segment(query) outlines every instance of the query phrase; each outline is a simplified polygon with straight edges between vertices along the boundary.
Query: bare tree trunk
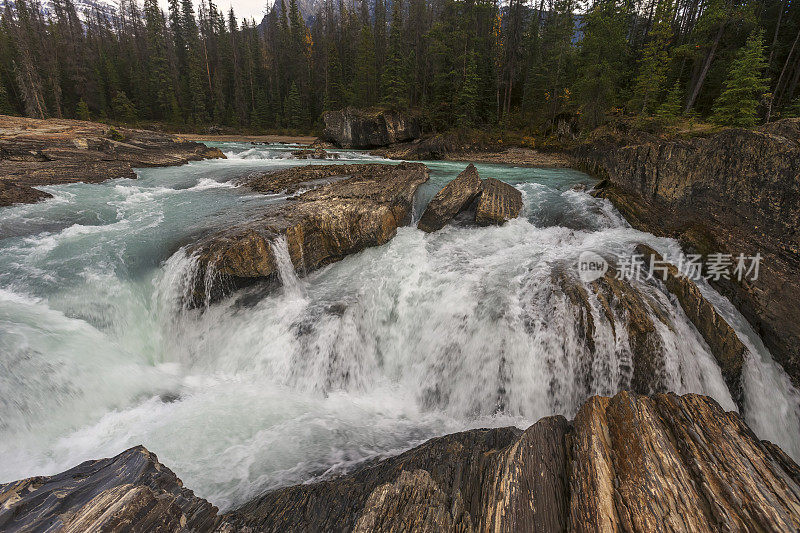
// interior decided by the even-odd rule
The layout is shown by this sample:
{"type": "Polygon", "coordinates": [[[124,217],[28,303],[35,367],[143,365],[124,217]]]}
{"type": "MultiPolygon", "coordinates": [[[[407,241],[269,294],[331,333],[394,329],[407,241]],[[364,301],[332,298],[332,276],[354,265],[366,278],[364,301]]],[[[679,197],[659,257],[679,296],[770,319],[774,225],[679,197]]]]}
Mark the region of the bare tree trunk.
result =
{"type": "Polygon", "coordinates": [[[779,92],[781,84],[796,47],[800,38],[800,30],[798,33],[788,54],[776,84],[775,89],[770,98],[767,108],[766,122],[770,121],[773,104],[777,93],[779,92]]]}
{"type": "Polygon", "coordinates": [[[684,113],[688,113],[693,106],[699,94],[709,70],[725,28],[727,21],[720,26],[713,43],[706,57],[702,68],[685,107],[684,113]]]}

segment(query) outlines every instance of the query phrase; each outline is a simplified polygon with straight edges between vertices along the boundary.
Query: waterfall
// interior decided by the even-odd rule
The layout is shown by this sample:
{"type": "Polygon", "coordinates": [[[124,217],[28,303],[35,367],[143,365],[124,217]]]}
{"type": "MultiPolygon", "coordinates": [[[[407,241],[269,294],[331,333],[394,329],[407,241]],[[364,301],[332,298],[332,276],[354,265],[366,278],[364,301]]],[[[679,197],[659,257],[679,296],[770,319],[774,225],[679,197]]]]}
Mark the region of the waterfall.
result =
{"type": "MultiPolygon", "coordinates": [[[[0,453],[0,482],[62,471],[84,460],[111,456],[130,446],[143,443],[200,495],[227,509],[269,489],[347,471],[365,460],[398,453],[431,437],[470,428],[514,425],[524,428],[546,415],[572,416],[586,397],[633,387],[708,394],[729,410],[736,409],[711,351],[672,296],[646,280],[615,284],[582,281],[575,266],[582,252],[592,252],[609,259],[630,253],[642,241],[664,253],[678,243],[633,230],[608,202],[569,188],[589,177],[571,170],[479,166],[480,173],[514,183],[524,194],[524,216],[499,227],[478,228],[458,223],[430,235],[406,226],[385,246],[370,248],[309,274],[293,263],[285,237],[270,243],[281,287],[267,292],[247,289],[203,308],[185,308],[199,275],[212,276],[184,247],[209,231],[230,226],[247,209],[282,200],[212,181],[299,163],[282,157],[291,147],[227,144],[222,150],[241,157],[139,171],[139,179],[52,188],[62,200],[0,210],[0,229],[13,236],[0,240],[0,453]]],[[[800,458],[800,399],[785,374],[733,306],[709,287],[700,286],[752,352],[745,366],[743,416],[760,437],[779,443],[792,457],[800,458]]],[[[430,162],[431,180],[419,189],[413,209],[415,220],[436,191],[465,167],[465,163],[430,162]]],[[[339,163],[366,158],[343,150],[339,163]]]]}

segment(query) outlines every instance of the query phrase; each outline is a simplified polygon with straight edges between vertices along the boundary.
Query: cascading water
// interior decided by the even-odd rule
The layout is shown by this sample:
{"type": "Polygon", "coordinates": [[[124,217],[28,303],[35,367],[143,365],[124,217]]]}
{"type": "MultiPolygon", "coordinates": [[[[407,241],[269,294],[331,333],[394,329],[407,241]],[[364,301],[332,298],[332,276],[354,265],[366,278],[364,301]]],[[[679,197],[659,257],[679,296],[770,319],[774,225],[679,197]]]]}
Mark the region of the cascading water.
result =
{"type": "MultiPolygon", "coordinates": [[[[292,159],[289,146],[221,144],[229,159],[139,171],[139,179],[46,188],[56,197],[40,204],[0,209],[0,456],[0,482],[63,470],[83,460],[113,455],[134,444],[144,444],[200,495],[227,509],[265,490],[347,470],[362,460],[397,453],[436,435],[476,427],[529,424],[554,413],[572,416],[585,397],[630,388],[637,378],[636,324],[652,324],[643,337],[659,356],[649,380],[656,389],[710,394],[727,409],[736,408],[712,354],[673,298],[655,284],[634,280],[624,289],[639,314],[604,305],[603,293],[578,278],[574,265],[582,251],[594,251],[608,257],[628,254],[642,241],[664,252],[675,251],[676,242],[632,230],[608,202],[570,188],[591,179],[575,171],[477,165],[480,173],[513,183],[524,193],[525,215],[501,227],[479,228],[457,223],[431,235],[405,226],[389,244],[366,250],[300,279],[292,268],[285,239],[272,243],[283,287],[264,295],[246,291],[205,309],[183,308],[197,264],[181,247],[210,229],[229,226],[267,203],[284,201],[281,195],[263,196],[235,187],[232,181],[248,172],[315,162],[292,159]]],[[[794,458],[800,457],[799,397],[753,331],[727,301],[703,283],[702,288],[752,351],[745,368],[744,415],[760,437],[776,441],[794,458]]],[[[414,200],[417,215],[433,194],[466,164],[431,161],[432,177],[414,200]]],[[[342,150],[336,163],[376,158],[342,150]]]]}

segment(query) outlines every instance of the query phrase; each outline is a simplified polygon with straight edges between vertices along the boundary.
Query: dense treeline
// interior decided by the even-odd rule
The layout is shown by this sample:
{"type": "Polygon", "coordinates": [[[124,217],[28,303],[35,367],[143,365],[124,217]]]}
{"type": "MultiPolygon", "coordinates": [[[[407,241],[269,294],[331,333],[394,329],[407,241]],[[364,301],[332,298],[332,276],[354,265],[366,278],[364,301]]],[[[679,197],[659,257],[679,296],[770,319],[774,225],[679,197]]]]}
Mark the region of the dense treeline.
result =
{"type": "Polygon", "coordinates": [[[192,0],[171,0],[165,13],[154,0],[124,0],[118,13],[95,9],[79,14],[72,0],[49,0],[45,10],[36,0],[5,2],[0,27],[0,111],[39,117],[100,118],[124,122],[155,121],[192,126],[215,124],[262,130],[280,128],[310,130],[323,111],[349,105],[421,108],[433,127],[500,125],[519,129],[548,128],[567,115],[590,128],[615,114],[655,116],[668,121],[680,116],[698,116],[726,124],[746,125],[800,113],[800,11],[793,0],[595,0],[585,5],[575,0],[509,0],[359,0],[324,2],[308,26],[295,0],[280,0],[261,24],[220,12],[211,0],[202,0],[196,13],[192,0]]]}

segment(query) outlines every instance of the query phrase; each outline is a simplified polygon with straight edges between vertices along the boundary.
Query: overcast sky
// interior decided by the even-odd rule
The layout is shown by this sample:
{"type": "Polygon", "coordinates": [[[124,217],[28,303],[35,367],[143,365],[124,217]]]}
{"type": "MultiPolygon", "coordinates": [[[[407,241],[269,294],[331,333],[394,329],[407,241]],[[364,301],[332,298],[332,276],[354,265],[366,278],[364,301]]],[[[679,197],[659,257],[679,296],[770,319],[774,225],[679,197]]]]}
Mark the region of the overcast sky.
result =
{"type": "MultiPolygon", "coordinates": [[[[245,18],[255,18],[256,22],[260,22],[266,10],[267,6],[272,4],[272,0],[214,0],[219,10],[227,13],[232,6],[238,20],[245,18]]],[[[166,10],[168,4],[167,0],[158,0],[163,9],[166,10]]],[[[195,0],[195,6],[199,6],[199,0],[195,0]]]]}

